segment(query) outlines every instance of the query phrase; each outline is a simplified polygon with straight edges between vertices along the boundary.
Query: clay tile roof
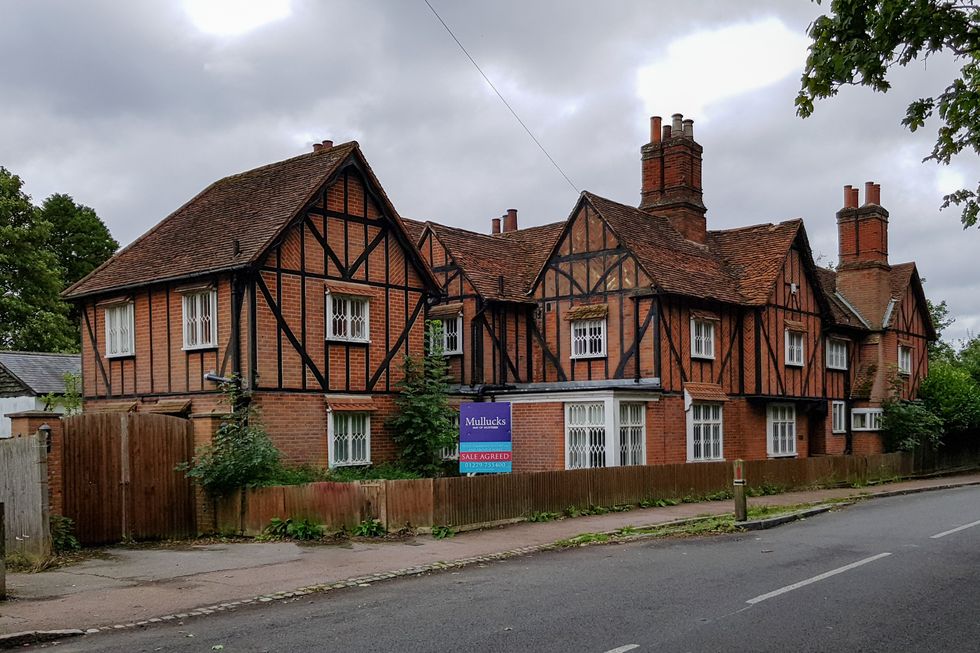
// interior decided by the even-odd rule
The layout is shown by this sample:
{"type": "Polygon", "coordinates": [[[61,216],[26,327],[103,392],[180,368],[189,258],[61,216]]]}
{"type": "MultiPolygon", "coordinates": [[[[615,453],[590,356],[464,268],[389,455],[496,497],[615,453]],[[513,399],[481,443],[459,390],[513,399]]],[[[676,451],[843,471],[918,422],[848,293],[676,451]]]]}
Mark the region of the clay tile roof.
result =
{"type": "Polygon", "coordinates": [[[904,263],[891,266],[890,276],[889,278],[891,294],[892,298],[901,298],[904,294],[911,280],[915,267],[915,263],[904,263]]]}
{"type": "Polygon", "coordinates": [[[138,239],[115,255],[89,275],[66,290],[64,296],[69,298],[136,286],[153,282],[243,267],[259,256],[271,241],[313,194],[359,145],[355,141],[316,152],[312,152],[227,177],[213,183],[138,239]],[[240,248],[236,256],[234,245],[236,239],[240,248]]]}
{"type": "Polygon", "coordinates": [[[632,251],[647,274],[653,278],[656,286],[668,293],[714,299],[734,303],[743,303],[743,298],[731,273],[718,253],[709,248],[686,240],[670,225],[667,219],[584,191],[583,195],[597,212],[610,226],[627,248],[632,251]]]}
{"type": "Polygon", "coordinates": [[[545,261],[564,224],[556,223],[493,235],[484,234],[433,223],[428,223],[436,236],[445,247],[481,296],[488,299],[525,303],[533,301],[528,295],[532,281],[545,261]],[[499,283],[503,277],[503,289],[499,283]]]}
{"type": "Polygon", "coordinates": [[[422,235],[426,226],[425,222],[410,219],[403,216],[401,220],[410,238],[414,244],[418,245],[422,235]]]}
{"type": "Polygon", "coordinates": [[[827,301],[834,324],[863,328],[867,328],[866,322],[858,312],[836,293],[836,272],[831,269],[817,267],[816,269],[822,292],[827,301]]]}
{"type": "Polygon", "coordinates": [[[721,385],[709,383],[704,383],[688,382],[684,384],[684,391],[690,396],[692,400],[703,401],[712,401],[719,402],[728,401],[729,397],[725,393],[721,385]]]}
{"type": "Polygon", "coordinates": [[[725,262],[734,278],[739,292],[748,304],[758,305],[766,303],[772,292],[774,283],[801,228],[803,221],[796,219],[774,224],[762,224],[737,229],[708,232],[708,244],[725,262]]]}

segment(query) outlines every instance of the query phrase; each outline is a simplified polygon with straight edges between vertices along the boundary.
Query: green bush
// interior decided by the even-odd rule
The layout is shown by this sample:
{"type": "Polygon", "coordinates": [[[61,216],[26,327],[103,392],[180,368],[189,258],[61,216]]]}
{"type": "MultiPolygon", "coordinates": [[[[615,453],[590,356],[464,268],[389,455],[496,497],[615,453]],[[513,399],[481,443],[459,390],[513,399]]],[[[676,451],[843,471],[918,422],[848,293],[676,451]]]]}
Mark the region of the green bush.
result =
{"type": "Polygon", "coordinates": [[[918,401],[888,401],[883,405],[882,428],[885,450],[889,452],[900,451],[912,451],[922,446],[927,446],[932,449],[936,449],[942,441],[944,429],[943,421],[918,401]]]}
{"type": "Polygon", "coordinates": [[[974,433],[980,429],[980,388],[967,370],[953,363],[938,361],[932,364],[928,375],[919,388],[919,396],[925,408],[941,420],[943,429],[946,433],[955,437],[974,433]]]}
{"type": "Polygon", "coordinates": [[[353,535],[361,537],[383,537],[387,532],[382,523],[376,519],[365,520],[353,528],[353,535]]]}
{"type": "Polygon", "coordinates": [[[221,386],[232,412],[214,435],[211,443],[199,447],[193,460],[176,466],[178,471],[182,471],[199,485],[211,496],[223,496],[241,488],[265,484],[281,469],[279,452],[259,422],[249,399],[242,391],[238,380],[238,378],[221,386]]]}
{"type": "Polygon", "coordinates": [[[436,539],[445,539],[454,537],[458,533],[452,527],[445,525],[437,525],[432,527],[432,536],[436,539]]]}
{"type": "Polygon", "coordinates": [[[60,553],[76,551],[81,548],[80,544],[74,533],[74,520],[60,515],[52,514],[49,519],[50,531],[52,543],[52,548],[54,553],[60,553]]]}

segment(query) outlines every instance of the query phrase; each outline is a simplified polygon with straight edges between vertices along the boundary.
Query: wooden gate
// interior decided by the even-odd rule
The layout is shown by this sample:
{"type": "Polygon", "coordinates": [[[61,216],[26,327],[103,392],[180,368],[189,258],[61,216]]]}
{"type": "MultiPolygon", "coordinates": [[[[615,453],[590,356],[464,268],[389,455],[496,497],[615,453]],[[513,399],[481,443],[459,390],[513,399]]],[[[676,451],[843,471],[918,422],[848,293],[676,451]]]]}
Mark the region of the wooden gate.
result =
{"type": "Polygon", "coordinates": [[[76,535],[83,544],[105,544],[127,539],[148,539],[189,537],[195,534],[194,492],[191,482],[175,469],[176,464],[190,460],[193,454],[192,424],[187,420],[158,414],[112,413],[90,413],[64,418],[63,472],[64,482],[64,514],[75,521],[76,535]]]}

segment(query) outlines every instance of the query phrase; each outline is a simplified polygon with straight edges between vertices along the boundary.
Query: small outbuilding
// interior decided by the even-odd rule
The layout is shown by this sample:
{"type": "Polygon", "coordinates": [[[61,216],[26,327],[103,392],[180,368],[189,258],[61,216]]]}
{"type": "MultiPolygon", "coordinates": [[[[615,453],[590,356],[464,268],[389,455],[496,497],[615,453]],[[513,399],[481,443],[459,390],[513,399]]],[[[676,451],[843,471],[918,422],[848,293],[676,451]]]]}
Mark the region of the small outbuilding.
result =
{"type": "Polygon", "coordinates": [[[65,376],[68,372],[79,377],[81,373],[81,359],[79,354],[65,354],[26,352],[0,351],[0,438],[9,438],[11,434],[11,422],[7,414],[26,411],[45,410],[56,412],[64,412],[64,407],[60,405],[49,406],[46,398],[50,395],[64,395],[66,391],[65,376]]]}

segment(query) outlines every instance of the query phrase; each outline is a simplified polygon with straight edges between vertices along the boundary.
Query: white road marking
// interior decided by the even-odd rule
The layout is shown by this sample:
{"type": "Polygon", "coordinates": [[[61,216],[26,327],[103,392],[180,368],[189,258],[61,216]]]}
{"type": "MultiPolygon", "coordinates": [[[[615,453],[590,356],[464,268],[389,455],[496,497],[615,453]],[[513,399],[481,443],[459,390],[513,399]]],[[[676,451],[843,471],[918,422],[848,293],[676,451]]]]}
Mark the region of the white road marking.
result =
{"type": "Polygon", "coordinates": [[[625,653],[632,650],[639,648],[639,645],[635,644],[629,644],[622,646],[618,647],[605,652],[606,653],[625,653]]]}
{"type": "Polygon", "coordinates": [[[769,599],[800,588],[823,580],[833,576],[853,569],[891,555],[890,551],[872,556],[799,582],[789,585],[783,587],[773,591],[753,598],[746,601],[747,604],[753,605],[769,599]]]}
{"type": "Polygon", "coordinates": [[[938,539],[957,532],[973,527],[980,525],[980,520],[979,520],[936,534],[931,536],[930,539],[938,539]]]}

